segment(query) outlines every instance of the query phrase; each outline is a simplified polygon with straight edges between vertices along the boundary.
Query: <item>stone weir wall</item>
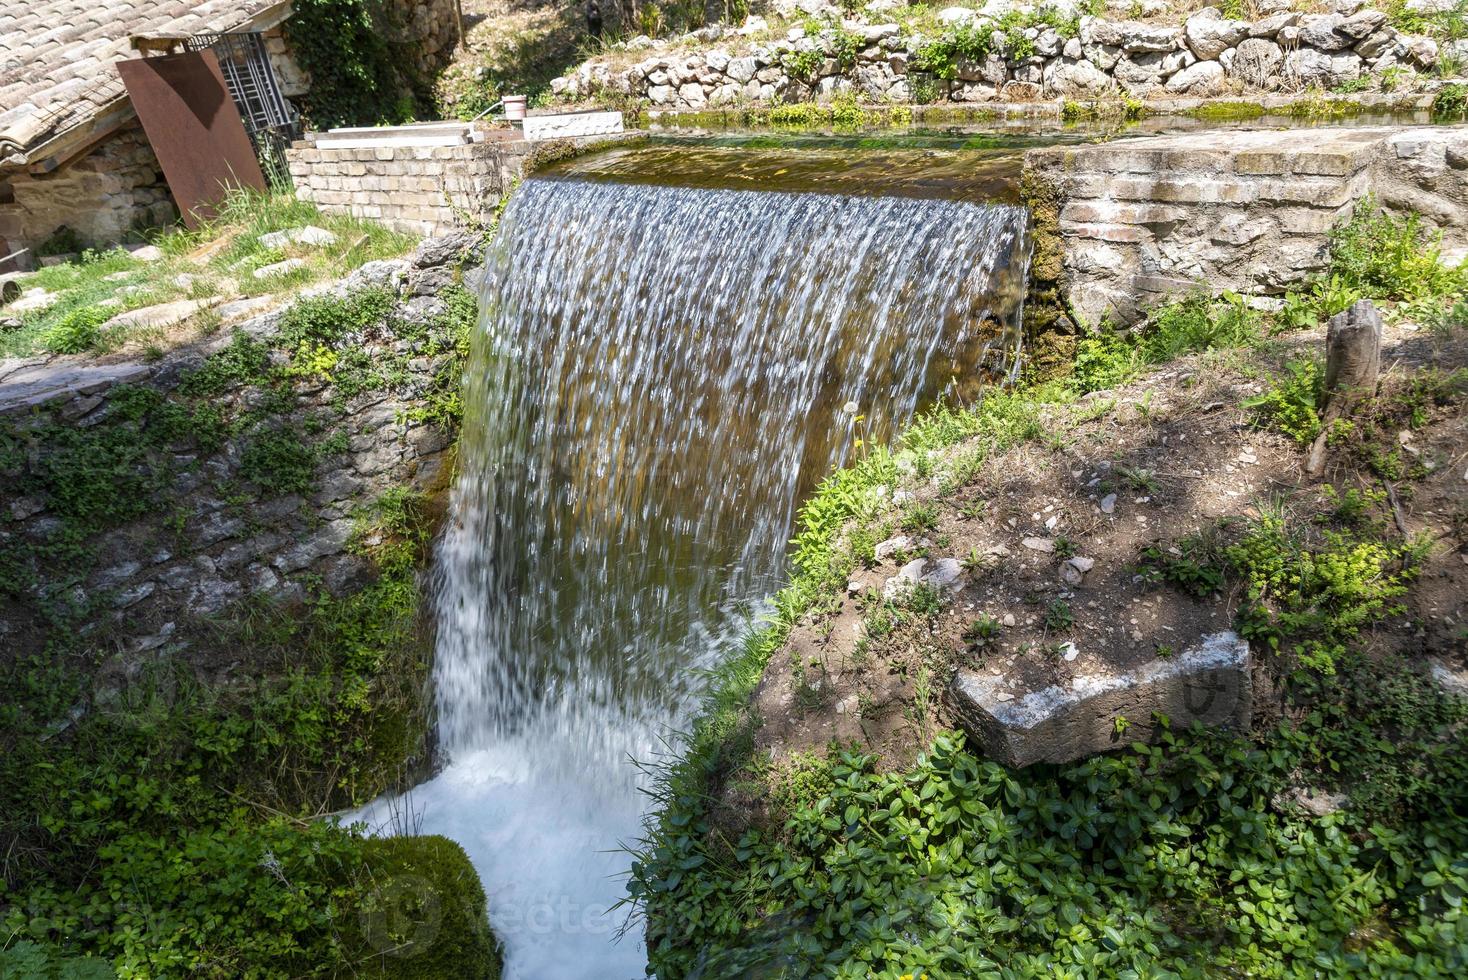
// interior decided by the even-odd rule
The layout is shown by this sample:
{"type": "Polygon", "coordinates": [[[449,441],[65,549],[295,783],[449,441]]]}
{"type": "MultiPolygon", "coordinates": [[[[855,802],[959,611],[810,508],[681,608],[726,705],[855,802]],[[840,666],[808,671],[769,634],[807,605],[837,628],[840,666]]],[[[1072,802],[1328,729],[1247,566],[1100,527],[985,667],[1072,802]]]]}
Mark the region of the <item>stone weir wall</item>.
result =
{"type": "Polygon", "coordinates": [[[1027,191],[1041,233],[1059,237],[1058,261],[1037,269],[1036,291],[1057,293],[1069,317],[1093,327],[1105,316],[1125,325],[1165,298],[1202,287],[1256,295],[1278,295],[1311,279],[1328,265],[1330,231],[1348,219],[1356,202],[1371,193],[1389,210],[1417,214],[1441,232],[1448,251],[1468,246],[1468,127],[1368,127],[1267,131],[1189,134],[1028,151],[1025,162],[1027,191]]]}
{"type": "Polygon", "coordinates": [[[646,38],[634,39],[632,49],[651,50],[646,58],[625,68],[625,57],[593,59],[552,83],[552,92],[572,101],[615,94],[647,100],[653,107],[694,109],[751,102],[795,102],[847,91],[878,101],[1020,102],[1049,97],[1098,98],[1126,93],[1134,97],[1216,97],[1227,93],[1301,91],[1312,86],[1329,88],[1373,76],[1410,76],[1468,60],[1468,41],[1447,42],[1401,33],[1389,24],[1385,13],[1348,0],[1335,5],[1348,13],[1300,14],[1277,2],[1257,5],[1271,13],[1254,20],[1231,20],[1211,6],[1190,15],[1183,24],[1168,20],[1165,6],[1146,23],[1074,15],[1076,4],[1048,4],[1043,20],[1035,3],[1027,20],[1004,22],[1002,16],[1030,6],[990,2],[983,12],[955,6],[939,12],[940,28],[912,28],[896,22],[870,23],[864,15],[851,16],[818,0],[805,0],[789,13],[808,20],[784,37],[769,39],[763,19],[734,32],[708,27],[694,38],[709,50],[665,47],[646,38]],[[957,52],[982,50],[984,56],[972,59],[957,52]]]}
{"type": "Polygon", "coordinates": [[[370,543],[361,539],[364,511],[386,495],[413,490],[431,495],[448,485],[463,361],[475,303],[453,289],[464,239],[425,241],[409,259],[374,262],[289,308],[246,317],[208,340],[147,363],[102,363],[75,357],[8,363],[0,387],[0,588],[0,649],[22,655],[49,649],[63,630],[115,655],[125,674],[170,649],[187,661],[212,622],[262,602],[287,605],[354,594],[370,575],[370,543]]]}
{"type": "Polygon", "coordinates": [[[407,234],[437,236],[489,225],[504,196],[525,176],[538,166],[623,139],[636,139],[638,133],[557,139],[540,142],[527,141],[510,132],[492,131],[475,140],[451,145],[417,145],[394,136],[414,127],[386,128],[364,135],[360,145],[337,145],[329,135],[309,134],[286,152],[297,195],[323,211],[372,219],[407,234]]]}
{"type": "Polygon", "coordinates": [[[487,223],[495,207],[521,174],[532,145],[522,140],[487,140],[440,146],[383,143],[363,146],[334,146],[325,141],[318,143],[313,133],[287,151],[290,172],[299,198],[315,203],[322,211],[373,219],[400,232],[427,236],[442,235],[467,226],[487,223]]]}

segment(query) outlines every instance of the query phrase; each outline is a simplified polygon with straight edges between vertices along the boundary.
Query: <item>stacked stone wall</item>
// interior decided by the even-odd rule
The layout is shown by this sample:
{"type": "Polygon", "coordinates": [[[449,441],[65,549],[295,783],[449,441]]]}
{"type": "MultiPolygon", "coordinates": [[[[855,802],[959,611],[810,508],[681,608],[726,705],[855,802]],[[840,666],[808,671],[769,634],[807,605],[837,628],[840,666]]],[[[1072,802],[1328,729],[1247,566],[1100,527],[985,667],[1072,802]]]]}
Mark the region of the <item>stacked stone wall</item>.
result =
{"type": "Polygon", "coordinates": [[[1468,128],[1370,128],[1236,132],[1223,144],[1215,134],[1185,134],[1098,145],[1031,150],[1026,156],[1027,183],[1032,193],[1045,192],[1063,257],[1058,296],[1070,317],[1092,327],[1104,317],[1127,324],[1155,303],[1198,288],[1264,296],[1281,294],[1321,273],[1328,265],[1330,232],[1348,219],[1357,201],[1371,193],[1390,210],[1421,214],[1450,250],[1468,246],[1468,128]]]}
{"type": "Polygon", "coordinates": [[[19,172],[0,177],[10,186],[10,203],[0,203],[0,237],[13,249],[34,248],[64,227],[72,230],[84,245],[103,245],[121,240],[130,231],[171,222],[178,213],[154,152],[138,125],[110,137],[97,149],[75,163],[47,176],[19,172]]]}
{"type": "MultiPolygon", "coordinates": [[[[925,93],[916,92],[915,58],[938,34],[850,16],[820,0],[807,0],[790,6],[789,16],[828,24],[812,35],[800,27],[775,40],[753,40],[749,28],[728,32],[716,27],[697,32],[696,40],[708,49],[691,51],[639,38],[630,46],[651,53],[630,67],[615,59],[592,59],[551,84],[554,93],[573,100],[615,95],[644,99],[655,108],[692,109],[751,103],[796,102],[849,91],[867,99],[900,103],[938,98],[958,102],[1020,102],[1045,98],[1203,98],[1333,87],[1390,74],[1397,81],[1423,75],[1422,84],[1434,88],[1442,80],[1425,78],[1440,66],[1468,63],[1468,41],[1443,42],[1397,31],[1382,12],[1349,0],[1334,4],[1339,12],[1298,13],[1279,3],[1258,5],[1271,12],[1251,20],[1231,20],[1211,6],[1168,23],[1164,11],[1145,22],[1082,16],[1062,28],[1037,22],[1016,35],[999,30],[1001,16],[1017,5],[990,2],[982,12],[955,6],[938,13],[945,29],[993,30],[987,56],[981,61],[957,60],[950,78],[924,79],[925,93]]],[[[1043,5],[1061,13],[1075,4],[1043,5]]],[[[1041,9],[1041,4],[1020,4],[1019,8],[1041,9]]]]}
{"type": "Polygon", "coordinates": [[[521,173],[531,145],[522,141],[476,142],[452,146],[387,146],[338,148],[307,141],[298,142],[287,154],[297,194],[327,212],[374,219],[401,232],[429,236],[484,222],[521,173]]]}
{"type": "Polygon", "coordinates": [[[462,237],[427,242],[409,259],[371,262],[344,280],[316,292],[344,298],[369,288],[396,293],[395,322],[422,327],[375,328],[342,341],[363,364],[394,364],[388,383],[344,391],[333,381],[337,371],[302,371],[288,391],[245,377],[210,398],[210,408],[232,426],[220,442],[180,435],[175,445],[149,449],[127,463],[144,483],[158,485],[150,512],[85,540],[82,559],[58,570],[42,559],[75,531],[62,516],[75,506],[24,488],[47,484],[42,475],[74,462],[78,434],[119,431],[116,443],[124,446],[137,425],[159,426],[170,415],[155,407],[142,423],[130,420],[138,405],[172,404],[197,414],[200,403],[187,386],[201,367],[239,362],[240,351],[259,350],[278,368],[297,356],[279,338],[284,309],[255,316],[231,331],[149,363],[95,364],[80,358],[54,359],[39,367],[64,383],[0,383],[0,476],[13,490],[0,503],[0,643],[16,651],[43,650],[53,624],[36,612],[72,596],[79,628],[125,654],[141,655],[198,630],[212,617],[235,613],[251,601],[298,604],[320,589],[340,598],[361,588],[372,566],[355,541],[362,509],[392,491],[415,490],[433,495],[447,487],[458,419],[433,411],[432,392],[457,391],[462,367],[444,310],[443,290],[461,275],[457,262],[470,242],[462,237]],[[293,465],[310,464],[310,477],[282,490],[259,483],[265,453],[294,445],[305,448],[293,465]],[[254,348],[236,347],[246,337],[254,348]]]}

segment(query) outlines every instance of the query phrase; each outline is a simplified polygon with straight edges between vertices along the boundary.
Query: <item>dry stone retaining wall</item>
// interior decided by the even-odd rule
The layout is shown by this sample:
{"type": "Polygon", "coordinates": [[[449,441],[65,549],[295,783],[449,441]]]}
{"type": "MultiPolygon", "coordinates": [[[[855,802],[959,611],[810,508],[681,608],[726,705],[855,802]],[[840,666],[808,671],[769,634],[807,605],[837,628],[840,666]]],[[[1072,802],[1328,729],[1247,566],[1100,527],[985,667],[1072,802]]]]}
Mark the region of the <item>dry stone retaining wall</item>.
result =
{"type": "Polygon", "coordinates": [[[37,246],[63,226],[72,229],[85,245],[119,241],[133,228],[164,224],[176,218],[176,208],[156,157],[138,125],[134,125],[104,143],[100,149],[57,173],[41,176],[20,172],[0,177],[0,184],[8,185],[8,193],[0,197],[0,236],[12,249],[37,246]]]}
{"type": "MultiPolygon", "coordinates": [[[[352,546],[359,510],[394,489],[437,491],[448,484],[454,424],[423,412],[426,396],[450,369],[452,338],[432,336],[444,303],[438,295],[456,276],[457,263],[468,241],[462,237],[425,242],[410,259],[372,262],[323,292],[341,297],[369,287],[397,292],[396,316],[430,325],[426,330],[347,338],[374,365],[390,360],[403,369],[388,386],[346,395],[322,375],[303,373],[291,388],[289,406],[272,408],[263,422],[236,428],[214,449],[189,438],[127,462],[139,473],[167,474],[150,514],[87,539],[85,567],[67,567],[73,583],[58,582],[46,567],[18,568],[69,531],[57,516],[62,504],[41,494],[6,493],[0,511],[0,643],[18,651],[43,650],[50,625],[35,612],[42,604],[59,602],[58,589],[72,590],[77,607],[88,609],[81,627],[125,655],[143,655],[198,624],[253,599],[300,602],[317,583],[337,597],[360,589],[371,563],[352,546]],[[312,446],[313,473],[306,491],[269,492],[252,481],[251,458],[272,436],[312,446]],[[8,592],[35,577],[19,599],[8,592]]],[[[65,430],[81,433],[112,425],[160,424],[156,409],[145,424],[126,421],[141,392],[171,399],[210,356],[229,352],[237,333],[264,345],[272,364],[288,364],[290,355],[275,343],[284,311],[279,310],[247,319],[234,330],[151,363],[92,364],[53,359],[28,373],[11,370],[0,388],[0,479],[14,489],[36,483],[27,475],[55,470],[59,456],[77,451],[65,430]]],[[[224,419],[246,420],[264,407],[265,389],[246,383],[229,386],[212,402],[224,419]]]]}
{"type": "MultiPolygon", "coordinates": [[[[1259,9],[1272,12],[1253,20],[1231,20],[1210,6],[1174,24],[1079,17],[1077,30],[1035,25],[1024,30],[1022,48],[996,29],[985,61],[958,61],[954,80],[939,83],[940,95],[957,102],[1020,101],[1054,97],[1091,98],[1128,94],[1134,97],[1214,97],[1230,92],[1299,91],[1311,86],[1330,87],[1384,72],[1427,73],[1444,60],[1468,62],[1468,40],[1439,45],[1433,38],[1403,34],[1388,24],[1384,13],[1351,0],[1336,3],[1337,13],[1302,14],[1266,0],[1259,9]]],[[[935,37],[907,31],[896,22],[870,23],[863,16],[852,19],[820,0],[786,4],[794,15],[824,18],[832,25],[811,36],[798,27],[781,40],[750,42],[748,29],[727,32],[715,26],[697,33],[710,50],[661,53],[649,38],[633,39],[632,49],[652,49],[648,57],[626,69],[596,58],[551,83],[553,93],[573,100],[613,93],[647,100],[656,108],[696,109],[749,102],[793,102],[849,91],[874,100],[912,102],[911,59],[935,37]],[[855,44],[854,58],[843,64],[843,47],[855,44]],[[804,75],[797,69],[814,61],[815,69],[804,75]]],[[[954,6],[939,13],[947,26],[989,27],[1013,7],[1034,7],[993,0],[981,12],[954,6]]],[[[1061,13],[1076,12],[1075,4],[1046,4],[1061,13]]]]}
{"type": "Polygon", "coordinates": [[[1055,231],[1061,239],[1062,263],[1060,296],[1072,317],[1093,326],[1104,316],[1128,324],[1150,305],[1197,287],[1260,295],[1280,294],[1321,272],[1327,266],[1329,231],[1347,219],[1356,201],[1373,192],[1387,208],[1420,213],[1441,231],[1448,249],[1468,245],[1468,127],[1367,128],[1234,132],[1222,143],[1216,133],[1166,136],[1097,145],[1032,150],[1025,156],[1028,174],[1047,190],[1057,208],[1055,231]]]}

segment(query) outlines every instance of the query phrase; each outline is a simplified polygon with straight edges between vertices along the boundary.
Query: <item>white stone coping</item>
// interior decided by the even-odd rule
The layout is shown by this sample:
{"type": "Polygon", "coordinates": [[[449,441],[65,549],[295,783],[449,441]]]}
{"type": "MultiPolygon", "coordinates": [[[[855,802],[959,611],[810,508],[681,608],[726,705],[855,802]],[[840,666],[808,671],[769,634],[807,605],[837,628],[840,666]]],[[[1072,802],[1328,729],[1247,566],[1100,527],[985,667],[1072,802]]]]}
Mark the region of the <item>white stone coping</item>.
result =
{"type": "Polygon", "coordinates": [[[1013,700],[999,700],[1009,683],[1005,676],[980,675],[969,671],[960,672],[954,681],[965,697],[1007,728],[1030,730],[1083,702],[1112,691],[1145,687],[1157,682],[1210,670],[1231,669],[1242,673],[1249,670],[1249,644],[1232,631],[1223,631],[1205,637],[1195,646],[1172,658],[1156,660],[1120,673],[1075,676],[1068,688],[1052,685],[1013,700]]]}
{"type": "Polygon", "coordinates": [[[528,141],[620,134],[624,131],[623,113],[614,111],[526,116],[522,123],[523,136],[528,141]]]}
{"type": "Polygon", "coordinates": [[[313,134],[309,137],[317,147],[338,149],[401,146],[451,146],[472,143],[472,125],[464,122],[429,122],[398,126],[341,128],[313,134]]]}

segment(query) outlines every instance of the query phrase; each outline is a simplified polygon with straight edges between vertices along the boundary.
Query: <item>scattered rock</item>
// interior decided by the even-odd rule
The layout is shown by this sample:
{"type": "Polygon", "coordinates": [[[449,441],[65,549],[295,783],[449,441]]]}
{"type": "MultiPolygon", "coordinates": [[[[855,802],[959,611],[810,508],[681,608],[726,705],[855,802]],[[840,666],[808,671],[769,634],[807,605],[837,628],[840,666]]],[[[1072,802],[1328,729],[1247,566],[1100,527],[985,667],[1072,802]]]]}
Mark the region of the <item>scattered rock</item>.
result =
{"type": "Polygon", "coordinates": [[[1054,552],[1055,546],[1053,539],[1048,538],[1030,537],[1026,537],[1021,542],[1024,547],[1036,551],[1048,553],[1054,552]]]}
{"type": "Polygon", "coordinates": [[[884,600],[891,601],[902,597],[912,590],[922,580],[928,561],[924,558],[918,558],[909,562],[900,569],[897,574],[889,578],[883,585],[882,594],[884,600]]]}
{"type": "Polygon", "coordinates": [[[963,585],[963,576],[962,565],[958,560],[951,558],[944,558],[936,561],[932,569],[923,575],[921,581],[925,584],[947,592],[959,591],[963,585]]]}
{"type": "Polygon", "coordinates": [[[284,275],[305,265],[305,260],[300,258],[291,258],[261,267],[254,270],[253,275],[256,279],[265,279],[284,275]]]}
{"type": "Polygon", "coordinates": [[[877,561],[882,561],[900,551],[905,551],[912,547],[912,539],[905,535],[899,535],[875,545],[874,556],[877,561]]]}
{"type": "Polygon", "coordinates": [[[1271,805],[1277,810],[1283,812],[1301,811],[1318,818],[1324,817],[1341,810],[1349,799],[1344,793],[1329,793],[1306,787],[1297,786],[1274,796],[1271,800],[1271,805]]]}
{"type": "Polygon", "coordinates": [[[1109,515],[1114,513],[1117,500],[1117,495],[1111,492],[1101,499],[1099,506],[1101,513],[1109,515]]]}
{"type": "Polygon", "coordinates": [[[1089,558],[1075,556],[1062,563],[1060,570],[1060,578],[1069,586],[1079,586],[1082,582],[1086,573],[1094,566],[1094,560],[1089,558]]]}
{"type": "Polygon", "coordinates": [[[183,322],[199,312],[216,304],[219,298],[212,297],[204,300],[180,300],[124,312],[112,318],[102,325],[102,331],[131,330],[142,328],[164,329],[183,322]]]}
{"type": "Polygon", "coordinates": [[[264,234],[256,239],[265,249],[275,249],[284,247],[289,244],[298,244],[316,247],[322,247],[334,244],[338,239],[334,233],[316,226],[309,225],[304,227],[281,230],[264,234]]]}
{"type": "Polygon", "coordinates": [[[40,287],[33,287],[22,292],[19,298],[9,303],[5,308],[9,313],[18,314],[40,311],[48,308],[55,303],[58,296],[40,287]]]}
{"type": "Polygon", "coordinates": [[[151,263],[164,259],[165,255],[159,247],[154,245],[145,245],[127,249],[132,258],[141,262],[151,263]]]}

